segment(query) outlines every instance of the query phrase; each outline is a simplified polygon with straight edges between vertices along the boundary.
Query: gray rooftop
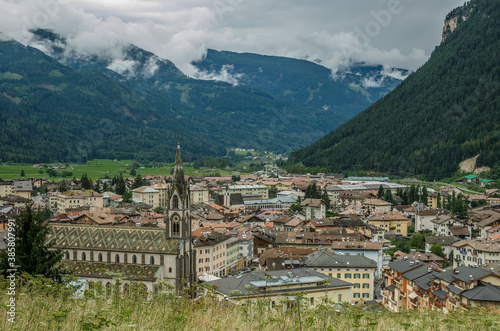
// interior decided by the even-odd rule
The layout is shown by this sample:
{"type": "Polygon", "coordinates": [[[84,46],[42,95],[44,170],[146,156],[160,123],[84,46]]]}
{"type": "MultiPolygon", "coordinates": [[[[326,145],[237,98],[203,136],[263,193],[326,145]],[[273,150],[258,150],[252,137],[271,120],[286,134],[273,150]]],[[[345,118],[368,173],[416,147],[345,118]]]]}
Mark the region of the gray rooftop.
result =
{"type": "Polygon", "coordinates": [[[377,263],[370,259],[360,255],[341,255],[335,254],[329,251],[323,250],[319,250],[309,255],[305,263],[309,267],[331,267],[364,268],[377,268],[377,263]]]}
{"type": "Polygon", "coordinates": [[[415,259],[408,258],[407,260],[403,259],[395,261],[389,263],[389,267],[395,271],[400,273],[404,273],[420,266],[421,264],[423,262],[419,262],[420,264],[415,264],[415,259]]]}
{"type": "Polygon", "coordinates": [[[478,301],[487,301],[500,302],[500,286],[495,286],[489,283],[485,282],[479,282],[477,286],[470,290],[464,291],[461,295],[471,300],[478,301]]]}
{"type": "Polygon", "coordinates": [[[423,276],[429,273],[432,273],[432,270],[429,272],[428,268],[430,267],[428,265],[421,262],[420,262],[418,263],[419,267],[404,273],[402,277],[403,277],[411,281],[415,281],[414,280],[423,276]]]}
{"type": "Polygon", "coordinates": [[[347,287],[353,286],[352,284],[306,268],[299,268],[301,269],[266,271],[258,271],[250,272],[237,276],[228,277],[206,283],[216,287],[216,291],[224,295],[241,296],[254,295],[254,293],[263,293],[258,290],[260,289],[263,291],[266,287],[273,287],[272,293],[285,293],[295,291],[287,287],[291,285],[303,285],[300,291],[306,291],[309,289],[323,289],[347,287]],[[324,281],[330,281],[322,285],[317,284],[324,281]]]}

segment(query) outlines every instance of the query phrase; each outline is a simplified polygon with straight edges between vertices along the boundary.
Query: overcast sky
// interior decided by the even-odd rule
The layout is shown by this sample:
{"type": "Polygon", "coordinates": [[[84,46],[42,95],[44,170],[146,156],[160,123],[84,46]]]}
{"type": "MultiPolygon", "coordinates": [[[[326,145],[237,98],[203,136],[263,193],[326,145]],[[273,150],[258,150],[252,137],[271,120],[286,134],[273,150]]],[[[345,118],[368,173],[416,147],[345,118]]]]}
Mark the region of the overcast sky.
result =
{"type": "Polygon", "coordinates": [[[30,36],[23,31],[37,27],[50,28],[68,37],[69,45],[82,56],[95,52],[120,57],[120,44],[133,43],[172,61],[182,70],[191,76],[193,69],[188,63],[204,56],[207,48],[303,58],[318,59],[327,67],[334,69],[348,59],[411,69],[416,69],[427,60],[435,46],[439,45],[445,16],[452,9],[463,4],[464,0],[131,0],[0,0],[0,30],[4,35],[28,44],[30,36]]]}

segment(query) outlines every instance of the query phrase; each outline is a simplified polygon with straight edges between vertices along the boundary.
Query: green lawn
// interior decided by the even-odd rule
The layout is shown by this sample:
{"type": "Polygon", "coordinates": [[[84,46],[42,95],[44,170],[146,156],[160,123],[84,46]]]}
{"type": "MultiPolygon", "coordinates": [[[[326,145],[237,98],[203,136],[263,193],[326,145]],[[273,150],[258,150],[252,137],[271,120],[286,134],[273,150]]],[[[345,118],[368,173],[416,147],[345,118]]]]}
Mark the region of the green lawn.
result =
{"type": "MultiPolygon", "coordinates": [[[[124,160],[116,161],[104,159],[97,159],[89,161],[85,164],[69,164],[69,168],[65,171],[71,171],[76,178],[81,178],[82,174],[87,173],[88,177],[93,179],[104,178],[107,172],[110,178],[122,172],[124,177],[130,177],[129,173],[132,160],[124,160]]],[[[8,164],[10,165],[0,165],[0,177],[4,180],[17,179],[22,178],[20,175],[22,170],[24,170],[25,178],[35,177],[39,178],[42,177],[47,178],[53,181],[60,181],[63,177],[49,177],[44,168],[42,174],[40,174],[40,169],[34,168],[30,165],[8,164]]],[[[173,163],[155,168],[145,168],[140,167],[135,170],[143,176],[147,176],[170,175],[173,167],[173,163]]],[[[184,164],[184,171],[186,175],[207,175],[212,172],[216,172],[222,175],[232,175],[231,171],[217,169],[203,168],[195,170],[190,164],[184,164]],[[207,170],[204,172],[199,172],[202,170],[207,170]]],[[[60,173],[64,170],[56,170],[60,173]]],[[[65,179],[69,179],[73,177],[65,177],[65,179]]]]}

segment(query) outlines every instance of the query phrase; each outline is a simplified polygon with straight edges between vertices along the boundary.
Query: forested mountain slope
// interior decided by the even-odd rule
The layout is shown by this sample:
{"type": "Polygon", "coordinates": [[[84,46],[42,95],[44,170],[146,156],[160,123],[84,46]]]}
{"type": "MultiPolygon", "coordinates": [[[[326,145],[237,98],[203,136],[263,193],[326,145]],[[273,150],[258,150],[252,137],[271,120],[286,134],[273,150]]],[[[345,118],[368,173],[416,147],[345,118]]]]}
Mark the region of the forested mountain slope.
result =
{"type": "Polygon", "coordinates": [[[429,61],[409,77],[392,92],[349,121],[310,146],[294,152],[289,160],[293,163],[303,162],[307,166],[324,166],[328,161],[329,171],[376,169],[378,164],[380,171],[423,174],[430,179],[446,177],[456,171],[461,161],[479,154],[478,165],[492,167],[500,163],[500,1],[473,0],[469,6],[474,6],[468,19],[460,24],[433,53],[429,61]]]}

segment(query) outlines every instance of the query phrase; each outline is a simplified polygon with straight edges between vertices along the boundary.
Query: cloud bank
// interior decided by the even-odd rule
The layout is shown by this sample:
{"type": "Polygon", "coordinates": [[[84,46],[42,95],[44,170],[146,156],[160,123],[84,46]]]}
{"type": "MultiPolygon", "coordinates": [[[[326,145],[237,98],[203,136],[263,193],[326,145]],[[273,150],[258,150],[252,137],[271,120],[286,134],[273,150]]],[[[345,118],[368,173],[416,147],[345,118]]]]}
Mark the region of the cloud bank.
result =
{"type": "MultiPolygon", "coordinates": [[[[0,38],[13,38],[25,44],[32,42],[29,29],[47,28],[66,37],[69,52],[74,56],[84,57],[93,54],[98,54],[111,60],[110,68],[118,72],[133,72],[134,64],[123,60],[123,49],[131,43],[172,61],[186,74],[194,77],[224,80],[236,85],[239,78],[232,75],[230,66],[220,73],[199,73],[190,63],[203,58],[208,48],[302,58],[316,59],[333,71],[351,61],[411,69],[416,69],[425,62],[433,49],[440,41],[444,17],[452,9],[462,4],[464,0],[449,0],[445,1],[425,0],[416,1],[406,0],[318,0],[314,1],[288,0],[265,1],[261,0],[119,0],[0,0],[0,38]]],[[[149,72],[153,74],[157,65],[154,61],[148,65],[149,72]]],[[[47,51],[43,45],[35,44],[43,51],[47,51]]]]}

